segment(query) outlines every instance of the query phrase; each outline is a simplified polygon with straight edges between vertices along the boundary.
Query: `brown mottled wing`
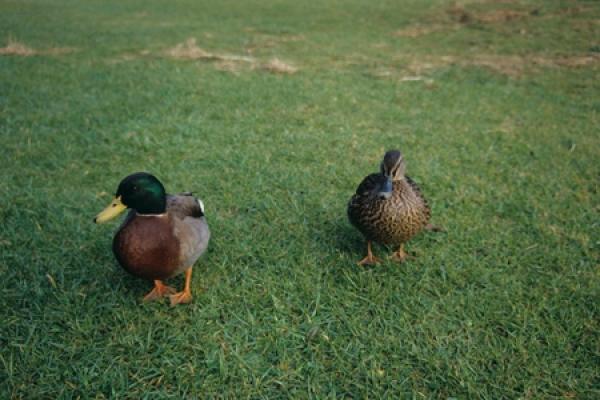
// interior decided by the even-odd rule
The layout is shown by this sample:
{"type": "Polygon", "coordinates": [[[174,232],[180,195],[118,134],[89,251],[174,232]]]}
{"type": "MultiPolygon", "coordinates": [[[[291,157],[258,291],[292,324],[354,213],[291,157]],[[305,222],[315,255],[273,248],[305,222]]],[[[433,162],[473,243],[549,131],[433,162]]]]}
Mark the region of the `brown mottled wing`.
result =
{"type": "Polygon", "coordinates": [[[405,176],[405,178],[407,182],[413,190],[416,195],[423,203],[425,211],[426,217],[426,221],[429,221],[431,215],[431,211],[427,200],[422,193],[421,189],[420,188],[416,182],[411,178],[409,176],[405,176]]]}
{"type": "Polygon", "coordinates": [[[371,192],[377,188],[386,178],[380,173],[375,173],[371,174],[364,178],[357,188],[356,193],[358,195],[362,195],[367,194],[371,192]]]}
{"type": "Polygon", "coordinates": [[[368,235],[365,227],[369,224],[365,221],[370,218],[373,210],[370,209],[372,195],[377,189],[385,178],[381,173],[373,173],[364,178],[357,188],[356,192],[349,201],[347,209],[347,214],[351,223],[360,230],[363,234],[368,235]]]}

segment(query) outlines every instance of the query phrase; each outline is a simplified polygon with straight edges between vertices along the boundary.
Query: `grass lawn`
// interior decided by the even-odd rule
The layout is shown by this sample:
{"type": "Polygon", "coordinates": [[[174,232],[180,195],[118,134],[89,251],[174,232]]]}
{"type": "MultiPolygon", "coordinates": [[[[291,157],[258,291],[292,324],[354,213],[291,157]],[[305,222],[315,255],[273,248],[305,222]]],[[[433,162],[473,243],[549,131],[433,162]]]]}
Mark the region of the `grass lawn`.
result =
{"type": "MultiPolygon", "coordinates": [[[[0,398],[377,398],[600,399],[600,3],[593,1],[466,0],[340,1],[67,1],[9,0],[0,2],[0,274],[0,398]],[[171,192],[193,190],[203,199],[213,236],[207,253],[194,267],[193,304],[171,308],[167,302],[140,303],[151,284],[124,273],[111,254],[111,239],[119,223],[95,226],[91,219],[109,202],[122,177],[139,170],[154,172],[171,192]],[[446,228],[445,233],[423,233],[406,246],[415,257],[400,265],[387,260],[377,267],[361,268],[355,263],[366,254],[365,241],[346,219],[346,204],[362,177],[376,170],[385,149],[402,149],[410,176],[419,182],[434,211],[432,222],[446,228]]],[[[377,246],[374,254],[385,258],[391,250],[377,246]]],[[[181,288],[182,276],[169,282],[181,288]]]]}

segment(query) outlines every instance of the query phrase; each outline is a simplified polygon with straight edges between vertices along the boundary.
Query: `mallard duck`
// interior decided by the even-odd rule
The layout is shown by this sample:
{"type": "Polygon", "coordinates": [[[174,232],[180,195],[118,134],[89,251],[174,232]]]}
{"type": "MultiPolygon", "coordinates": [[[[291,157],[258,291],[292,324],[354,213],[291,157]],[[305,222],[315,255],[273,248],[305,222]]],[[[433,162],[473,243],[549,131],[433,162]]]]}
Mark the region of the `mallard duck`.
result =
{"type": "Polygon", "coordinates": [[[348,204],[347,212],[350,221],[365,237],[367,241],[367,256],[358,263],[362,265],[376,264],[381,260],[374,256],[371,249],[372,241],[387,245],[398,246],[398,250],[393,253],[392,259],[399,262],[404,261],[407,256],[403,244],[426,227],[430,218],[430,209],[417,184],[409,177],[405,175],[405,164],[402,154],[397,149],[386,152],[380,166],[380,172],[369,175],[361,182],[348,204]]]}
{"type": "Polygon", "coordinates": [[[153,175],[143,172],[139,172],[128,176],[120,182],[115,197],[106,209],[99,213],[94,219],[94,223],[103,223],[117,216],[126,209],[131,209],[114,237],[112,246],[114,255],[121,266],[127,271],[135,276],[154,281],[154,288],[144,297],[145,301],[155,300],[168,295],[172,305],[191,302],[192,298],[190,289],[193,265],[205,251],[208,245],[210,233],[204,213],[204,204],[190,193],[183,193],[176,195],[168,195],[160,181],[153,175]],[[163,280],[173,277],[185,271],[185,283],[184,290],[176,293],[175,289],[164,284],[163,280]]]}

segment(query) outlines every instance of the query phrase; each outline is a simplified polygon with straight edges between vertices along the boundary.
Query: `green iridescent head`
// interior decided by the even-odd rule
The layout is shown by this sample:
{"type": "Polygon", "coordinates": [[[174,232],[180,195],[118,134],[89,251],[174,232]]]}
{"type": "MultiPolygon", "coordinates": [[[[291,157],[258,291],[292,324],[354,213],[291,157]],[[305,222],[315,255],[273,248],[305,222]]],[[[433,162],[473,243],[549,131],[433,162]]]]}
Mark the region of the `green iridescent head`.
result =
{"type": "Polygon", "coordinates": [[[97,223],[105,222],[115,217],[128,208],[135,210],[138,214],[163,214],[166,210],[166,193],[163,185],[156,177],[148,173],[143,172],[139,172],[128,176],[122,180],[118,187],[115,197],[109,206],[99,214],[94,220],[97,223]]]}

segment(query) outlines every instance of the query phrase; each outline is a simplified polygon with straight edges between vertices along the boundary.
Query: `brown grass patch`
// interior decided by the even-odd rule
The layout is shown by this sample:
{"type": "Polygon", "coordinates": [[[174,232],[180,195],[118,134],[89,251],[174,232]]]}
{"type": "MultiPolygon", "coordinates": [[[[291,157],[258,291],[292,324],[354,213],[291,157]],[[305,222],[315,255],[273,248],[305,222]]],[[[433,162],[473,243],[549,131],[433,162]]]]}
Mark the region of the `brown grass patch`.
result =
{"type": "Polygon", "coordinates": [[[407,64],[404,69],[408,72],[415,75],[424,75],[429,71],[447,66],[455,63],[455,57],[447,55],[442,56],[418,56],[414,58],[409,59],[407,64]]]}
{"type": "Polygon", "coordinates": [[[38,53],[35,50],[27,46],[22,43],[9,39],[7,44],[5,48],[0,48],[0,54],[3,55],[32,56],[38,53]]]}
{"type": "Polygon", "coordinates": [[[512,78],[519,78],[528,73],[537,73],[542,68],[575,68],[596,67],[600,66],[600,54],[584,55],[565,55],[557,56],[535,55],[526,56],[514,55],[501,55],[480,54],[468,57],[451,55],[437,56],[429,56],[401,57],[395,58],[394,62],[401,66],[394,68],[387,68],[379,67],[371,72],[372,76],[379,78],[399,80],[403,82],[422,80],[428,82],[427,74],[438,69],[451,66],[470,67],[479,67],[488,69],[496,73],[508,76],[512,78]]]}
{"type": "Polygon", "coordinates": [[[136,53],[127,52],[129,53],[123,53],[118,56],[114,58],[108,59],[106,62],[109,64],[115,64],[137,60],[144,57],[151,55],[151,52],[148,50],[143,50],[136,53]]]}
{"type": "Polygon", "coordinates": [[[378,78],[389,78],[394,76],[395,75],[395,71],[389,69],[385,69],[379,68],[375,70],[370,72],[371,75],[378,78]]]}
{"type": "Polygon", "coordinates": [[[281,60],[277,58],[273,58],[262,66],[262,69],[273,73],[282,74],[293,74],[297,72],[298,68],[290,64],[286,63],[281,60]]]}
{"type": "Polygon", "coordinates": [[[13,39],[9,39],[7,45],[0,49],[0,55],[9,55],[26,57],[30,56],[41,55],[60,55],[76,51],[76,49],[72,48],[50,48],[43,50],[37,50],[27,46],[24,44],[13,39]]]}
{"type": "Polygon", "coordinates": [[[515,78],[523,75],[526,69],[533,66],[533,64],[523,57],[506,55],[501,56],[495,55],[477,55],[471,59],[459,62],[460,65],[467,66],[474,66],[487,68],[495,72],[515,78]]]}
{"type": "Polygon", "coordinates": [[[69,47],[63,47],[59,48],[50,48],[45,50],[39,51],[39,54],[48,55],[61,55],[70,53],[78,51],[77,50],[77,49],[69,47]]]}
{"type": "Polygon", "coordinates": [[[284,44],[306,40],[303,35],[288,35],[290,34],[276,35],[268,34],[257,32],[254,29],[244,29],[251,34],[247,44],[245,47],[245,51],[249,54],[253,54],[262,49],[269,49],[276,48],[284,44]]]}
{"type": "Polygon", "coordinates": [[[253,68],[252,65],[243,64],[238,62],[228,61],[219,61],[214,64],[215,69],[226,72],[231,73],[235,75],[239,75],[240,71],[245,70],[253,68]]]}
{"type": "Polygon", "coordinates": [[[513,10],[495,10],[488,13],[477,15],[475,17],[477,21],[485,23],[502,23],[509,22],[530,16],[530,12],[517,11],[513,10]]]}
{"type": "Polygon", "coordinates": [[[598,65],[600,65],[600,55],[594,55],[584,56],[580,55],[560,56],[553,56],[555,57],[537,55],[525,56],[487,55],[478,55],[471,59],[459,62],[459,64],[467,66],[470,65],[484,67],[496,72],[513,77],[519,77],[527,72],[537,72],[540,67],[545,68],[555,68],[559,67],[572,68],[577,68],[598,65]]]}
{"type": "Polygon", "coordinates": [[[451,64],[455,64],[463,66],[474,66],[487,68],[495,72],[515,78],[518,78],[528,72],[536,73],[540,68],[576,68],[600,65],[600,55],[594,55],[584,56],[580,55],[560,56],[552,56],[532,55],[528,56],[506,55],[477,55],[471,58],[465,59],[454,58],[451,64]]]}
{"type": "Polygon", "coordinates": [[[587,67],[587,66],[600,65],[600,54],[593,54],[595,55],[579,56],[570,56],[560,57],[553,59],[553,64],[564,67],[572,68],[587,67]]]}
{"type": "Polygon", "coordinates": [[[165,54],[170,57],[178,59],[197,60],[211,61],[215,63],[215,68],[219,70],[236,74],[245,69],[259,69],[273,73],[282,74],[293,74],[297,72],[298,68],[277,58],[274,58],[265,63],[260,63],[255,57],[225,54],[211,53],[197,46],[195,38],[189,38],[186,42],[178,44],[173,48],[166,51],[165,54]]]}
{"type": "Polygon", "coordinates": [[[425,35],[450,29],[457,29],[453,26],[437,24],[431,24],[427,25],[415,24],[396,31],[392,35],[399,37],[405,37],[414,38],[425,35]]]}
{"type": "Polygon", "coordinates": [[[179,59],[199,60],[216,61],[245,62],[251,63],[255,62],[254,58],[246,56],[219,54],[209,52],[197,46],[195,38],[189,38],[186,42],[178,44],[173,48],[166,51],[165,54],[171,57],[179,59]]]}
{"type": "Polygon", "coordinates": [[[467,12],[463,7],[458,5],[455,5],[446,10],[447,14],[454,20],[460,23],[464,24],[472,22],[473,18],[471,14],[472,13],[467,12]]]}
{"type": "Polygon", "coordinates": [[[455,23],[437,23],[433,22],[428,24],[422,23],[411,25],[393,32],[393,36],[415,38],[433,33],[459,29],[464,25],[475,23],[490,24],[505,23],[528,17],[532,15],[537,15],[538,10],[526,11],[519,11],[508,9],[499,9],[487,12],[476,12],[468,11],[461,5],[456,4],[446,10],[446,12],[455,23]]]}
{"type": "Polygon", "coordinates": [[[480,23],[485,24],[493,24],[510,22],[529,17],[532,15],[537,15],[540,11],[536,9],[529,11],[520,11],[509,9],[499,9],[486,12],[476,12],[468,11],[460,5],[455,5],[446,10],[446,11],[454,20],[462,24],[480,23]]]}
{"type": "Polygon", "coordinates": [[[566,8],[560,10],[558,13],[562,15],[575,16],[588,13],[594,11],[594,8],[590,6],[576,5],[571,5],[566,8]]]}
{"type": "Polygon", "coordinates": [[[513,118],[507,117],[505,117],[501,124],[497,127],[498,131],[502,132],[509,135],[514,134],[514,133],[516,129],[516,124],[513,118]]]}

